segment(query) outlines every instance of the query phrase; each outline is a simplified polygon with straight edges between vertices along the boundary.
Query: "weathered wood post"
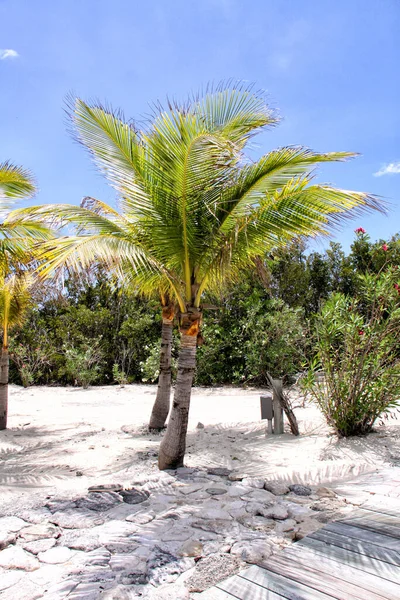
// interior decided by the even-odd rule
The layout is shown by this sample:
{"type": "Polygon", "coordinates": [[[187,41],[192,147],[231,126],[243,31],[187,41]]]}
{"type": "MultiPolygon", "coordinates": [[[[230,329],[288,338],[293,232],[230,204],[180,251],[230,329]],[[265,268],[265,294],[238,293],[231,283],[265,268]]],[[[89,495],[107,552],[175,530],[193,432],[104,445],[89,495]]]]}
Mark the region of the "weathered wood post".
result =
{"type": "Polygon", "coordinates": [[[280,434],[284,433],[283,414],[282,401],[282,397],[283,389],[282,380],[278,379],[273,379],[273,401],[274,423],[274,434],[280,434]]]}

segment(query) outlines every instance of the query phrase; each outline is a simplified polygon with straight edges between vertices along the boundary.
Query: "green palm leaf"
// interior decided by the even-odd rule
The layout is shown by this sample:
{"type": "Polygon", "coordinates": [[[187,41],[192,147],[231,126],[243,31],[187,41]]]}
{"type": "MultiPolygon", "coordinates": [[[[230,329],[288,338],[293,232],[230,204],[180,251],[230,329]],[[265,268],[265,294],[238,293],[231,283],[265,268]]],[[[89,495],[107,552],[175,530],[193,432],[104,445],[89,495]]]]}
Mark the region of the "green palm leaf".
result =
{"type": "Polygon", "coordinates": [[[10,200],[29,197],[33,195],[36,191],[36,187],[31,173],[27,170],[15,165],[8,161],[0,163],[0,201],[10,200]]]}
{"type": "Polygon", "coordinates": [[[26,313],[32,302],[32,297],[31,293],[36,281],[34,276],[29,273],[21,273],[6,277],[0,277],[0,320],[3,331],[3,347],[7,347],[8,343],[8,332],[9,328],[19,325],[23,322],[26,313]]]}
{"type": "Polygon", "coordinates": [[[354,156],[354,153],[343,152],[331,153],[316,153],[307,148],[297,147],[286,147],[271,152],[260,159],[257,163],[244,166],[237,174],[236,184],[230,187],[229,193],[225,193],[219,207],[219,213],[222,223],[221,230],[226,230],[239,218],[247,214],[264,200],[266,196],[282,188],[294,179],[309,174],[313,168],[320,163],[338,161],[343,161],[354,156]]]}
{"type": "Polygon", "coordinates": [[[279,119],[269,107],[262,92],[254,90],[254,85],[244,85],[239,82],[232,84],[228,82],[228,86],[222,82],[215,90],[210,89],[207,94],[194,105],[193,110],[204,122],[206,128],[210,131],[219,131],[225,136],[242,146],[261,129],[278,123],[279,119]]]}

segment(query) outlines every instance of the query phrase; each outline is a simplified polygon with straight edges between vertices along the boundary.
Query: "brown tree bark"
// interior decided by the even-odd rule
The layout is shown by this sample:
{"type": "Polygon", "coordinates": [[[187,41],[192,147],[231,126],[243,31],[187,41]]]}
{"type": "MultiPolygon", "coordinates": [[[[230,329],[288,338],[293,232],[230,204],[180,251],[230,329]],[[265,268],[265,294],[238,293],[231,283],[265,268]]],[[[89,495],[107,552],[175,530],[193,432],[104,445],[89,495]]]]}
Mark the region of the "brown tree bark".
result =
{"type": "Polygon", "coordinates": [[[158,381],[157,395],[153,407],[149,424],[149,429],[155,429],[160,430],[164,428],[169,413],[170,407],[171,381],[171,357],[173,329],[174,311],[174,307],[170,305],[162,308],[162,334],[160,354],[160,369],[158,381]]]}
{"type": "Polygon", "coordinates": [[[174,469],[183,466],[186,447],[186,438],[192,385],[195,371],[196,361],[197,338],[201,320],[201,312],[197,309],[192,309],[187,314],[182,315],[181,328],[181,348],[179,353],[177,379],[171,414],[165,435],[160,445],[158,461],[159,470],[174,469]]]}
{"type": "Polygon", "coordinates": [[[0,430],[4,430],[7,426],[8,404],[8,392],[9,370],[9,359],[8,348],[2,347],[0,358],[0,430]]]}

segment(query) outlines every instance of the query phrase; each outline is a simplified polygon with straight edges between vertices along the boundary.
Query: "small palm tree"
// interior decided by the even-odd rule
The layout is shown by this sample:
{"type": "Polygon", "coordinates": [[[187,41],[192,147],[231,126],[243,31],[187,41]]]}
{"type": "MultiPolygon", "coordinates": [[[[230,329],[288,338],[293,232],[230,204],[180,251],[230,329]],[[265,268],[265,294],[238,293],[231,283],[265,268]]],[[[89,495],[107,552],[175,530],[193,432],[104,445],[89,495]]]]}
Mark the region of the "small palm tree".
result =
{"type": "Polygon", "coordinates": [[[8,328],[19,324],[25,313],[28,303],[28,290],[31,284],[31,277],[21,272],[28,264],[34,262],[37,250],[37,244],[52,237],[51,231],[46,227],[36,220],[14,218],[10,220],[4,214],[16,200],[32,196],[37,191],[32,175],[26,170],[7,161],[0,164],[0,210],[5,218],[0,224],[0,315],[3,331],[3,341],[0,362],[0,429],[5,429],[7,424],[8,372],[8,328]]]}
{"type": "Polygon", "coordinates": [[[71,119],[80,141],[87,147],[95,162],[118,192],[122,209],[121,213],[99,202],[89,208],[64,205],[36,207],[24,213],[29,218],[59,217],[80,227],[78,236],[66,237],[48,245],[43,257],[47,262],[44,273],[66,263],[80,269],[96,260],[105,261],[116,274],[145,294],[161,291],[176,301],[179,312],[181,340],[175,396],[166,434],[160,446],[159,465],[161,469],[178,467],[183,464],[191,391],[195,367],[197,341],[200,334],[202,315],[202,300],[205,292],[217,292],[268,250],[285,244],[295,236],[326,234],[353,211],[380,208],[379,200],[365,193],[342,190],[312,183],[312,170],[318,163],[345,160],[354,154],[343,152],[319,154],[303,147],[286,147],[268,153],[255,163],[245,158],[244,149],[254,134],[277,122],[262,96],[250,88],[229,84],[210,91],[201,99],[196,98],[181,106],[171,104],[168,110],[161,109],[147,129],[139,130],[125,121],[120,113],[115,114],[99,105],[89,105],[78,98],[71,107],[71,119]]]}
{"type": "Polygon", "coordinates": [[[0,278],[0,322],[3,336],[0,360],[0,430],[6,429],[7,425],[8,407],[9,360],[8,343],[10,329],[21,325],[31,304],[31,291],[34,281],[32,275],[25,273],[21,273],[5,278],[0,278]]]}

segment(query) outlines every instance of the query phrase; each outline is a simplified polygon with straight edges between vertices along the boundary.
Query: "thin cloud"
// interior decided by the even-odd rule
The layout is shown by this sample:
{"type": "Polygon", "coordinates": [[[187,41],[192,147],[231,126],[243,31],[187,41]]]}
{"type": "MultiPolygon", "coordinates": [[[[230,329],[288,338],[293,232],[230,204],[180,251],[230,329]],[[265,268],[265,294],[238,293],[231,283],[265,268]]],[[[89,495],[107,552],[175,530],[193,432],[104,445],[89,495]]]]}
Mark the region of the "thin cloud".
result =
{"type": "Polygon", "coordinates": [[[19,56],[18,52],[12,49],[1,49],[0,52],[0,60],[3,60],[9,58],[15,58],[19,56]]]}
{"type": "Polygon", "coordinates": [[[377,177],[390,174],[400,174],[400,161],[391,163],[388,164],[383,166],[380,170],[373,174],[377,177]]]}

